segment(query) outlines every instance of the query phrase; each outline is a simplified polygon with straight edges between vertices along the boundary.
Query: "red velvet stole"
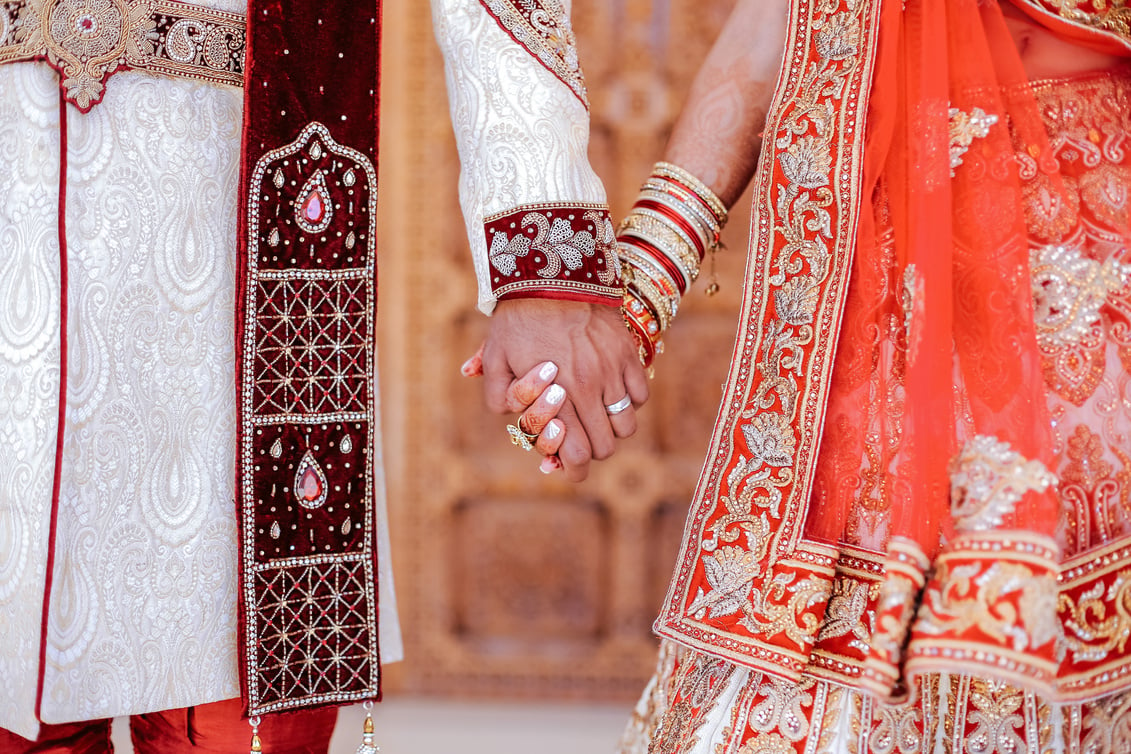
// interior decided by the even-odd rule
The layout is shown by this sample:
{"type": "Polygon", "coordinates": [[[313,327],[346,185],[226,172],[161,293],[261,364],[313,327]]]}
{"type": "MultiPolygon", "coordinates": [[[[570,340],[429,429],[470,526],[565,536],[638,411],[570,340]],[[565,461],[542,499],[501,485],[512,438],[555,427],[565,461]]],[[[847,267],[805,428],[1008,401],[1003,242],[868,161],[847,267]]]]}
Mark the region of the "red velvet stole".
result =
{"type": "Polygon", "coordinates": [[[240,540],[240,669],[247,714],[379,698],[378,616],[373,457],[376,285],[375,233],[378,87],[379,2],[312,3],[299,0],[253,0],[249,3],[238,264],[237,321],[238,443],[236,501],[240,540]]]}

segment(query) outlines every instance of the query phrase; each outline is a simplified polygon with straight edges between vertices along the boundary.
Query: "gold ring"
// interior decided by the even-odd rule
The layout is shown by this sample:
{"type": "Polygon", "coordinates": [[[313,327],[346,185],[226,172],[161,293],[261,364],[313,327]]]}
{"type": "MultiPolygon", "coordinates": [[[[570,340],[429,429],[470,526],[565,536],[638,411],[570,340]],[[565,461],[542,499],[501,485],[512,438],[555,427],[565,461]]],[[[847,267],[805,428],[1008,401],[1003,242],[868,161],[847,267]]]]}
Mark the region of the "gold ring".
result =
{"type": "Polygon", "coordinates": [[[508,424],[506,428],[513,444],[527,451],[534,450],[538,435],[528,433],[515,424],[508,424]]]}
{"type": "Polygon", "coordinates": [[[624,411],[632,405],[632,399],[627,393],[623,398],[614,403],[605,406],[606,410],[609,415],[616,415],[624,411]]]}

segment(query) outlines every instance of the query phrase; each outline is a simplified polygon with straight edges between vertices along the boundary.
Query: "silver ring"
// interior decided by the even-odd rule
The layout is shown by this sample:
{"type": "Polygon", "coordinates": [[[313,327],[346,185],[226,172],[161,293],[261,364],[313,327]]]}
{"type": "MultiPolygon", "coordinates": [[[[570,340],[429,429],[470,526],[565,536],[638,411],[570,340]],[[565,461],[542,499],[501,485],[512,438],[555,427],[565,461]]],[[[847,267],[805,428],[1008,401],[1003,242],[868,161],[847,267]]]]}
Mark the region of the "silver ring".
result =
{"type": "Polygon", "coordinates": [[[606,410],[609,415],[616,415],[624,411],[632,405],[632,399],[627,393],[623,398],[614,403],[605,406],[606,410]]]}

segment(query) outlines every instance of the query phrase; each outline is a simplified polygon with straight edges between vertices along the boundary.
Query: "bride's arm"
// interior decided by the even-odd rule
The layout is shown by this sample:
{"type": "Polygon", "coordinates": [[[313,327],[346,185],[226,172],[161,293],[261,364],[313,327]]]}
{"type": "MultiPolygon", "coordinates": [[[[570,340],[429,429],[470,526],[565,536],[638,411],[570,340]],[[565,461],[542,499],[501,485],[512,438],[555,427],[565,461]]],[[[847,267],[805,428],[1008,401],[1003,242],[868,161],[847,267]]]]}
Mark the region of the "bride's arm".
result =
{"type": "Polygon", "coordinates": [[[729,207],[737,200],[753,175],[761,145],[761,132],[777,81],[785,44],[788,3],[781,0],[739,0],[725,26],[698,73],[665,151],[664,160],[678,165],[699,178],[729,207]]]}

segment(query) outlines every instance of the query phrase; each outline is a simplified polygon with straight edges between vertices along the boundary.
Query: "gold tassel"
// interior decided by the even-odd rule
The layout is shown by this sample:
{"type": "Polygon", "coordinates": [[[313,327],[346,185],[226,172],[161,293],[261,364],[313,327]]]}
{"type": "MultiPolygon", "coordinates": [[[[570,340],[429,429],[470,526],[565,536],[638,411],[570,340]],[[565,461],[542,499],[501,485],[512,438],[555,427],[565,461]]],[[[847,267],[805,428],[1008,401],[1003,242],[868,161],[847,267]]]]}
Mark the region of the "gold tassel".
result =
{"type": "Polygon", "coordinates": [[[363,731],[363,739],[357,750],[356,754],[377,754],[381,749],[374,744],[374,725],[371,713],[373,705],[373,701],[366,701],[363,705],[367,714],[364,722],[363,731]]]}

